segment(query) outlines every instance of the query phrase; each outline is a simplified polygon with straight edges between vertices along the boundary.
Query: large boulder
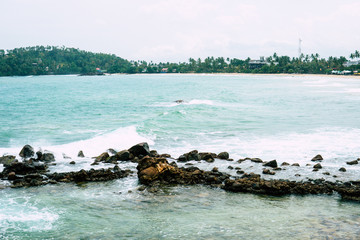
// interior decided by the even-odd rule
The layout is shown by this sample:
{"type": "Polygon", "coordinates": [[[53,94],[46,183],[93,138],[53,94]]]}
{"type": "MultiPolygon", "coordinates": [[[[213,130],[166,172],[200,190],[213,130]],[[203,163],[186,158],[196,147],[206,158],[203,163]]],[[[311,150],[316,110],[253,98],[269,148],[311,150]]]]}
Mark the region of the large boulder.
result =
{"type": "Polygon", "coordinates": [[[142,143],[140,143],[133,146],[129,149],[128,150],[130,153],[134,155],[134,157],[139,157],[140,155],[145,156],[150,155],[150,151],[149,148],[148,143],[144,142],[142,143]]]}
{"type": "Polygon", "coordinates": [[[311,161],[322,161],[323,159],[323,157],[319,154],[317,155],[314,157],[313,157],[311,161]]]}
{"type": "Polygon", "coordinates": [[[77,156],[81,158],[84,158],[85,156],[82,150],[79,151],[77,156]]]}
{"type": "Polygon", "coordinates": [[[95,162],[105,162],[109,157],[109,156],[108,152],[105,152],[99,155],[100,156],[95,157],[95,162]]]}
{"type": "Polygon", "coordinates": [[[29,145],[25,145],[22,149],[19,154],[22,158],[29,158],[35,155],[33,154],[35,153],[33,147],[32,147],[29,145]]]}
{"type": "Polygon", "coordinates": [[[122,150],[124,151],[117,152],[115,156],[117,160],[122,161],[126,161],[130,160],[130,152],[127,150],[122,150]]]}
{"type": "Polygon", "coordinates": [[[229,159],[229,153],[227,152],[222,152],[220,153],[216,156],[220,159],[226,160],[229,159]]]}
{"type": "Polygon", "coordinates": [[[264,166],[272,167],[273,168],[277,168],[278,166],[277,161],[276,160],[272,160],[264,164],[264,166]]]}
{"type": "Polygon", "coordinates": [[[53,162],[55,161],[55,157],[54,157],[53,153],[52,153],[46,152],[48,153],[43,153],[40,159],[41,162],[50,163],[48,162],[53,162]]]}

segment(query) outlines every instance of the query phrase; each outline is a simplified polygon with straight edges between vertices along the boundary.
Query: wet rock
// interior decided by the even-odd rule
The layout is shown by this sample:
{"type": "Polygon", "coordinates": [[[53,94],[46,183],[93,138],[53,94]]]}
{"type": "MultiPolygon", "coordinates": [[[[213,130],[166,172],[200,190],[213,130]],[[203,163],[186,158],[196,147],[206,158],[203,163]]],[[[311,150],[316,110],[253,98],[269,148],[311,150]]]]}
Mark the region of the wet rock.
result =
{"type": "Polygon", "coordinates": [[[243,174],[246,173],[242,170],[237,170],[236,173],[239,174],[243,174]]]}
{"type": "Polygon", "coordinates": [[[358,164],[358,160],[354,160],[352,161],[346,162],[346,164],[350,165],[354,165],[358,164]]]}
{"type": "Polygon", "coordinates": [[[339,171],[344,172],[346,172],[346,168],[342,167],[339,169],[339,171]]]}
{"type": "Polygon", "coordinates": [[[245,160],[250,160],[251,162],[258,163],[263,163],[263,160],[259,158],[245,158],[245,160]]]}
{"type": "Polygon", "coordinates": [[[48,163],[50,162],[54,162],[55,160],[55,158],[53,154],[51,153],[43,153],[42,156],[39,161],[48,163]]]}
{"type": "Polygon", "coordinates": [[[300,177],[302,175],[298,174],[295,174],[296,177],[300,177]]]}
{"type": "Polygon", "coordinates": [[[306,164],[306,166],[313,166],[310,164],[306,164]]]}
{"type": "Polygon", "coordinates": [[[36,154],[37,158],[36,156],[36,159],[38,162],[42,157],[43,153],[41,151],[37,151],[36,154]]]}
{"type": "Polygon", "coordinates": [[[116,164],[118,159],[117,158],[115,155],[113,155],[109,157],[103,162],[107,163],[111,163],[116,164]]]}
{"type": "Polygon", "coordinates": [[[108,152],[105,152],[103,153],[97,157],[95,159],[96,162],[105,162],[109,157],[109,156],[108,152]]]}
{"type": "Polygon", "coordinates": [[[168,154],[164,153],[166,154],[161,154],[160,157],[163,158],[171,158],[171,156],[172,155],[168,154]]]}
{"type": "Polygon", "coordinates": [[[184,165],[189,166],[193,166],[195,164],[191,163],[187,163],[184,165]]]}
{"type": "Polygon", "coordinates": [[[231,170],[235,168],[231,166],[228,166],[228,170],[229,169],[231,170]]]}
{"type": "Polygon", "coordinates": [[[159,155],[157,151],[155,150],[151,150],[150,153],[150,157],[159,157],[159,155]]]}
{"type": "Polygon", "coordinates": [[[235,170],[241,170],[241,168],[239,167],[235,167],[235,170]]]}
{"type": "Polygon", "coordinates": [[[206,152],[203,152],[199,153],[199,155],[201,160],[205,160],[206,161],[210,159],[214,160],[217,156],[215,153],[206,152]]]}
{"type": "Polygon", "coordinates": [[[8,180],[15,180],[16,179],[16,175],[15,172],[10,172],[8,175],[8,180]]]}
{"type": "Polygon", "coordinates": [[[284,162],[280,165],[283,166],[289,166],[290,164],[286,162],[284,162]]]}
{"type": "Polygon", "coordinates": [[[206,162],[211,163],[215,161],[213,158],[209,158],[205,160],[206,162]]]}
{"type": "Polygon", "coordinates": [[[133,146],[129,149],[128,150],[130,153],[134,155],[134,157],[139,157],[140,155],[145,156],[150,155],[150,151],[149,148],[148,143],[144,142],[142,143],[140,143],[133,146]]]}
{"type": "Polygon", "coordinates": [[[81,158],[84,158],[85,156],[82,150],[79,151],[77,156],[81,158]]]}
{"type": "Polygon", "coordinates": [[[328,172],[323,172],[324,175],[330,175],[330,173],[328,172]]]}
{"type": "Polygon", "coordinates": [[[188,162],[189,161],[193,160],[197,161],[200,161],[200,155],[199,155],[197,150],[193,150],[193,151],[188,152],[190,153],[185,154],[185,156],[188,162]]]}
{"type": "Polygon", "coordinates": [[[275,175],[275,172],[271,171],[268,169],[263,169],[263,172],[261,173],[271,175],[275,175]]]}
{"type": "Polygon", "coordinates": [[[264,166],[266,166],[276,168],[278,165],[276,160],[272,160],[268,162],[263,165],[264,166]]]}
{"type": "Polygon", "coordinates": [[[294,163],[290,166],[295,166],[299,167],[301,166],[297,163],[294,163]]]}
{"type": "Polygon", "coordinates": [[[122,151],[121,151],[117,153],[116,154],[115,156],[117,160],[122,161],[126,161],[130,160],[130,152],[128,150],[124,150],[122,151]]]}
{"type": "Polygon", "coordinates": [[[33,154],[35,153],[33,147],[29,145],[25,145],[21,150],[19,154],[22,158],[29,158],[35,155],[33,154]]]}
{"type": "Polygon", "coordinates": [[[9,165],[14,162],[17,161],[15,157],[16,156],[9,155],[4,156],[0,157],[0,164],[3,164],[4,166],[9,165]]]}
{"type": "Polygon", "coordinates": [[[322,167],[323,166],[319,163],[316,164],[312,167],[315,169],[321,169],[322,167]]]}
{"type": "Polygon", "coordinates": [[[273,168],[273,170],[277,171],[281,171],[283,169],[279,167],[275,167],[277,168],[273,168]]]}
{"type": "Polygon", "coordinates": [[[71,161],[71,162],[68,163],[74,165],[76,164],[75,161],[71,161]]]}
{"type": "Polygon", "coordinates": [[[215,166],[212,170],[212,172],[219,172],[218,168],[216,167],[215,166]]]}
{"type": "Polygon", "coordinates": [[[110,148],[107,150],[108,153],[114,155],[118,153],[114,150],[115,149],[110,148]]]}
{"type": "Polygon", "coordinates": [[[5,166],[5,167],[2,173],[4,174],[2,175],[6,175],[11,172],[15,172],[17,176],[18,175],[25,175],[30,173],[34,173],[43,172],[46,170],[46,166],[45,165],[40,163],[26,162],[13,162],[9,165],[5,166]]]}
{"type": "Polygon", "coordinates": [[[181,162],[186,162],[187,160],[187,159],[185,155],[181,155],[180,157],[179,155],[178,161],[181,162]]]}
{"type": "Polygon", "coordinates": [[[233,161],[235,160],[231,158],[229,158],[225,160],[229,161],[233,161]]]}
{"type": "Polygon", "coordinates": [[[220,153],[216,156],[220,159],[226,160],[229,159],[229,153],[227,152],[222,152],[220,153]]]}
{"type": "Polygon", "coordinates": [[[310,160],[312,161],[322,161],[323,159],[323,157],[319,154],[317,155],[310,160]]]}

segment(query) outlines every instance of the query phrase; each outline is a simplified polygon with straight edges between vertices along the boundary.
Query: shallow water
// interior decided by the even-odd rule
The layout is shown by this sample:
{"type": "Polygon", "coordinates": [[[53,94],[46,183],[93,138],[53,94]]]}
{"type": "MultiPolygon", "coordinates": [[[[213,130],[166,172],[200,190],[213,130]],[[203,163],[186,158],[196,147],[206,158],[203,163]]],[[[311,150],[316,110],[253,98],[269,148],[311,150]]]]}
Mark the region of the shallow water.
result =
{"type": "MultiPolygon", "coordinates": [[[[310,178],[324,178],[330,181],[359,179],[359,165],[349,166],[345,162],[360,157],[360,113],[358,109],[360,101],[360,79],[348,78],[332,78],[325,76],[257,76],[235,75],[122,75],[89,77],[67,76],[12,77],[0,78],[0,154],[18,154],[23,145],[30,144],[35,148],[54,152],[58,164],[49,169],[53,172],[72,171],[91,168],[92,158],[110,148],[121,150],[140,142],[147,141],[151,147],[161,153],[169,153],[174,157],[194,149],[215,152],[228,151],[231,158],[257,157],[267,160],[276,159],[280,162],[300,163],[301,167],[289,167],[265,178],[285,178],[295,180],[310,178]],[[324,157],[323,169],[316,173],[312,172],[312,166],[306,166],[317,153],[324,157]],[[83,150],[87,157],[82,159],[77,157],[78,150],[83,150]],[[345,166],[348,172],[342,173],[337,170],[345,166]],[[69,165],[70,160],[76,160],[76,165],[69,165]],[[174,103],[179,99],[185,100],[182,104],[174,103]],[[73,159],[64,159],[63,153],[73,159]]],[[[83,185],[63,184],[25,189],[0,189],[0,238],[15,239],[111,239],[122,238],[173,239],[178,238],[201,239],[300,239],[317,238],[354,239],[359,233],[360,214],[357,203],[341,201],[338,196],[297,196],[275,197],[228,193],[218,189],[201,186],[163,188],[160,193],[137,192],[138,183],[135,175],[125,179],[104,183],[94,183],[83,185]]],[[[247,172],[261,173],[262,165],[249,162],[240,163],[217,160],[211,164],[203,162],[194,164],[203,169],[210,170],[215,166],[236,176],[236,170],[230,170],[227,166],[240,167],[247,172]]],[[[135,164],[127,163],[119,167],[135,169],[135,164]]],[[[101,164],[95,168],[114,166],[110,164],[101,164]]]]}

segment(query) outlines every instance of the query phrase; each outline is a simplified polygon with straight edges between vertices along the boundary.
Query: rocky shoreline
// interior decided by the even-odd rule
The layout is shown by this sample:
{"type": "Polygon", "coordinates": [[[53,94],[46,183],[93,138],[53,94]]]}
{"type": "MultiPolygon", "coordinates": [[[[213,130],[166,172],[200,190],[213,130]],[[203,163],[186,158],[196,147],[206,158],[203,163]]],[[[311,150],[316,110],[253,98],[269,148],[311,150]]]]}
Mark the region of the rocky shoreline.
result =
{"type": "MultiPolygon", "coordinates": [[[[186,185],[201,184],[219,188],[228,191],[281,196],[292,194],[302,195],[311,194],[339,194],[341,198],[347,200],[360,201],[360,181],[332,182],[321,179],[309,179],[305,181],[292,181],[284,179],[264,179],[261,174],[248,173],[235,166],[236,176],[220,171],[215,167],[210,171],[201,170],[188,161],[213,163],[216,159],[232,162],[233,161],[227,152],[215,153],[192,151],[184,154],[175,160],[168,154],[158,154],[156,150],[150,150],[147,143],[140,143],[128,149],[117,152],[111,149],[94,158],[93,166],[102,163],[114,164],[114,167],[75,171],[59,173],[49,173],[48,167],[56,162],[54,155],[50,152],[35,152],[31,146],[25,145],[19,154],[20,160],[14,156],[8,155],[0,157],[0,164],[4,164],[4,168],[0,175],[1,179],[9,182],[12,188],[39,186],[48,184],[108,181],[135,175],[131,169],[122,169],[117,165],[122,162],[131,162],[136,163],[137,176],[140,184],[139,190],[158,191],[161,186],[168,185],[186,185]],[[180,163],[185,165],[179,168],[180,163]]],[[[285,162],[279,166],[276,160],[265,162],[258,158],[246,158],[236,161],[240,164],[247,160],[263,166],[262,175],[274,175],[285,166],[291,166],[285,162]]],[[[321,163],[323,159],[321,155],[317,155],[311,161],[316,163],[313,167],[313,171],[318,171],[322,168],[321,163]]],[[[347,162],[347,165],[359,164],[360,158],[347,162]]],[[[346,172],[346,168],[340,167],[339,172],[346,172]]],[[[84,157],[84,153],[79,151],[78,157],[84,157]]],[[[292,164],[291,167],[296,167],[300,164],[292,164]]],[[[77,164],[74,160],[69,164],[77,164]]],[[[234,169],[230,165],[228,169],[234,169]]]]}

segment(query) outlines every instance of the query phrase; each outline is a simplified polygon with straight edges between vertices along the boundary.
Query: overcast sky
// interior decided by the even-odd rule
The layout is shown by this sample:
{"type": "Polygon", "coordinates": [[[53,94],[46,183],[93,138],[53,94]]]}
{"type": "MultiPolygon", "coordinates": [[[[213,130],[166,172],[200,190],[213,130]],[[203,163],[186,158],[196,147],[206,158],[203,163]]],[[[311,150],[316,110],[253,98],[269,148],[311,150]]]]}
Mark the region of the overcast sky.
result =
{"type": "Polygon", "coordinates": [[[49,45],[73,47],[89,51],[111,53],[130,60],[164,61],[186,61],[191,57],[195,58],[208,56],[238,58],[268,56],[276,52],[280,55],[298,56],[298,38],[302,39],[302,53],[319,53],[321,57],[336,56],[348,56],[353,52],[360,49],[360,0],[198,0],[97,0],[0,0],[0,49],[12,49],[18,47],[41,45],[49,45]]]}

